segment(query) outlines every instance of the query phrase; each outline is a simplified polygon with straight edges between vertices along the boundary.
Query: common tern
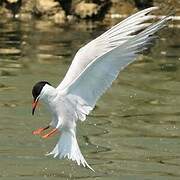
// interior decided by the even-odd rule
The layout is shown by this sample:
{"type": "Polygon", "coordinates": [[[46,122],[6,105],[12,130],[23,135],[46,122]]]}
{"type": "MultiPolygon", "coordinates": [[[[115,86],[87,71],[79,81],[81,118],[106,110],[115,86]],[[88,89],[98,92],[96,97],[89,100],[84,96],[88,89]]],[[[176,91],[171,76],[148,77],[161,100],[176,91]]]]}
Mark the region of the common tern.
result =
{"type": "Polygon", "coordinates": [[[60,131],[60,137],[58,142],[54,148],[49,154],[59,158],[67,158],[77,162],[78,165],[82,165],[89,168],[94,171],[86,161],[81,152],[76,137],[76,124],[78,120],[85,121],[86,117],[93,109],[97,101],[104,92],[110,87],[112,83],[117,77],[120,71],[121,71],[136,59],[138,55],[148,48],[156,37],[154,34],[165,26],[172,16],[167,16],[158,21],[151,23],[149,22],[155,17],[149,13],[159,8],[157,7],[151,7],[136,13],[111,28],[107,31],[78,50],[62,82],[55,88],[47,81],[40,81],[33,86],[32,93],[34,99],[32,107],[32,113],[33,115],[39,100],[41,100],[45,103],[52,114],[52,120],[48,126],[33,131],[33,134],[39,134],[51,127],[53,128],[50,132],[42,136],[43,138],[47,138],[60,131]]]}

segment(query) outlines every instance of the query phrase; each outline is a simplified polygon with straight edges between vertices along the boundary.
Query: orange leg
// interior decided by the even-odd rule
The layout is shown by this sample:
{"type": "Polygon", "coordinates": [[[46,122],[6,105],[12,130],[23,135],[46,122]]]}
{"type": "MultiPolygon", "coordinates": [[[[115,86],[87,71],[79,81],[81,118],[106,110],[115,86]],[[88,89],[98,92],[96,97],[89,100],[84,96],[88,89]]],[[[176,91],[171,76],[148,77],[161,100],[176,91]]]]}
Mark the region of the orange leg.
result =
{"type": "Polygon", "coordinates": [[[46,138],[45,139],[54,135],[54,134],[59,130],[55,128],[55,129],[52,130],[48,133],[42,136],[42,138],[46,138]]]}
{"type": "Polygon", "coordinates": [[[40,135],[43,131],[47,130],[50,126],[48,126],[44,128],[40,128],[38,129],[33,131],[32,134],[35,135],[40,135]]]}

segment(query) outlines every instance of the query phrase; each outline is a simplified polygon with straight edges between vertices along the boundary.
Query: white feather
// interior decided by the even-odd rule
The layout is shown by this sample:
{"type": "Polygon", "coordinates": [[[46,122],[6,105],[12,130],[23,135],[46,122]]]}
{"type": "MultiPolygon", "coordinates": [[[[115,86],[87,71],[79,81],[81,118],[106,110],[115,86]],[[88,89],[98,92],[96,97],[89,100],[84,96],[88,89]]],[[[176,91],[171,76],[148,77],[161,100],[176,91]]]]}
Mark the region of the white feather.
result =
{"type": "MultiPolygon", "coordinates": [[[[167,17],[151,25],[147,28],[117,47],[98,57],[89,63],[83,71],[65,89],[66,96],[70,96],[70,95],[74,97],[72,100],[76,99],[76,105],[79,99],[84,100],[84,105],[89,106],[93,109],[99,97],[105,92],[107,88],[111,86],[112,83],[116,78],[120,71],[126,67],[129,64],[134,61],[140,52],[144,50],[144,49],[154,38],[152,35],[160,29],[164,27],[164,26],[171,17],[167,17]]],[[[82,104],[80,108],[83,108],[82,104]]]]}
{"type": "Polygon", "coordinates": [[[58,90],[62,90],[70,84],[73,80],[77,78],[82,71],[86,68],[88,64],[92,62],[96,58],[101,56],[114,48],[119,46],[134,36],[131,35],[143,29],[147,26],[147,23],[144,23],[145,21],[150,20],[154,17],[150,15],[147,14],[154,10],[158,9],[158,7],[152,7],[147,9],[146,9],[139,12],[133,15],[114,26],[110,29],[104,33],[81,48],[76,54],[73,61],[65,77],[58,87],[57,88],[58,90]]]}
{"type": "Polygon", "coordinates": [[[77,162],[78,165],[82,164],[84,167],[88,167],[89,168],[93,171],[94,171],[88,164],[84,158],[79,148],[77,141],[75,132],[72,130],[63,130],[59,140],[52,152],[51,152],[46,155],[52,155],[55,157],[53,158],[59,157],[60,159],[68,157],[67,158],[69,159],[77,162]]]}
{"type": "Polygon", "coordinates": [[[55,157],[63,158],[67,157],[67,158],[77,162],[78,165],[82,164],[84,167],[88,167],[94,171],[87,163],[80,151],[76,138],[76,122],[79,118],[83,122],[86,118],[86,117],[94,107],[99,98],[107,89],[117,77],[120,71],[125,68],[128,64],[132,63],[138,55],[140,53],[151,43],[155,36],[153,36],[156,32],[165,26],[167,22],[172,17],[167,17],[153,24],[148,24],[144,22],[153,18],[152,16],[147,14],[158,8],[156,7],[152,7],[139,12],[131,16],[113,27],[100,36],[83,47],[77,52],[71,65],[62,83],[55,89],[51,86],[46,84],[42,91],[41,99],[45,101],[52,112],[53,118],[51,125],[59,129],[61,133],[60,139],[51,153],[55,157]]]}

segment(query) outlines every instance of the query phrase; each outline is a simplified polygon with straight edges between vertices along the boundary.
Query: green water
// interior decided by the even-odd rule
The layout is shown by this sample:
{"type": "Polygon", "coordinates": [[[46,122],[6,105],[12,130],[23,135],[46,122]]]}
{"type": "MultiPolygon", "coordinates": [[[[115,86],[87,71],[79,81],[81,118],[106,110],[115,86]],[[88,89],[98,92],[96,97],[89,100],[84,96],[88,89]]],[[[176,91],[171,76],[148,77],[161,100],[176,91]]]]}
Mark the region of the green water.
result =
{"type": "Polygon", "coordinates": [[[106,27],[98,24],[77,24],[64,27],[56,26],[48,22],[38,21],[32,21],[28,23],[21,23],[17,21],[1,21],[0,26],[0,130],[0,179],[5,180],[41,180],[48,179],[52,180],[61,179],[66,179],[129,180],[180,180],[180,60],[180,29],[172,28],[167,29],[160,33],[160,39],[149,53],[144,56],[139,57],[137,61],[124,70],[108,92],[98,102],[96,108],[84,123],[79,123],[77,133],[79,143],[83,154],[86,158],[88,162],[96,171],[96,174],[86,169],[78,166],[73,162],[66,160],[53,159],[52,157],[47,157],[43,154],[52,150],[58,139],[58,135],[47,140],[44,140],[37,136],[32,136],[32,131],[39,127],[46,126],[49,122],[51,117],[42,104],[37,111],[35,117],[31,116],[31,89],[35,82],[42,80],[47,80],[55,86],[61,81],[76,51],[86,42],[95,37],[106,29],[106,27]]]}

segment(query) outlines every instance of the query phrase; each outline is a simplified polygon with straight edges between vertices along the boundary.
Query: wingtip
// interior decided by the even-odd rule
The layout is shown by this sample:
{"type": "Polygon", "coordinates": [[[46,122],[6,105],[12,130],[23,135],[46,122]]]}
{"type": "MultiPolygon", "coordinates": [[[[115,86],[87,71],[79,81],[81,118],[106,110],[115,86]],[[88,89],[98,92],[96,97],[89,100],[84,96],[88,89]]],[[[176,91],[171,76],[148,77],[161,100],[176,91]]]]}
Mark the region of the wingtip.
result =
{"type": "Polygon", "coordinates": [[[154,10],[156,10],[160,8],[157,6],[152,6],[154,7],[150,7],[154,10]]]}
{"type": "MultiPolygon", "coordinates": [[[[152,7],[146,8],[141,11],[137,12],[137,14],[147,15],[153,11],[157,10],[158,9],[160,8],[158,6],[154,6],[152,7]]],[[[135,13],[135,15],[136,15],[136,14],[135,13]]]]}
{"type": "Polygon", "coordinates": [[[157,6],[154,6],[150,7],[146,9],[143,10],[146,10],[153,11],[154,10],[158,10],[160,8],[157,6]]]}
{"type": "Polygon", "coordinates": [[[173,16],[175,16],[175,13],[173,12],[171,12],[166,16],[167,20],[173,20],[173,16]]]}
{"type": "Polygon", "coordinates": [[[91,171],[95,172],[95,171],[90,165],[86,163],[86,167],[88,167],[91,171]]]}

